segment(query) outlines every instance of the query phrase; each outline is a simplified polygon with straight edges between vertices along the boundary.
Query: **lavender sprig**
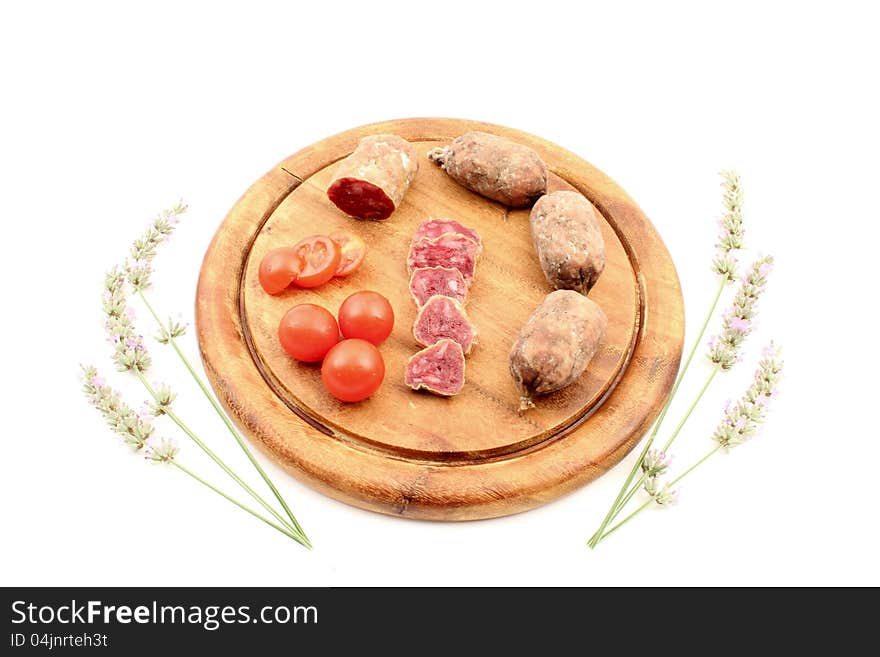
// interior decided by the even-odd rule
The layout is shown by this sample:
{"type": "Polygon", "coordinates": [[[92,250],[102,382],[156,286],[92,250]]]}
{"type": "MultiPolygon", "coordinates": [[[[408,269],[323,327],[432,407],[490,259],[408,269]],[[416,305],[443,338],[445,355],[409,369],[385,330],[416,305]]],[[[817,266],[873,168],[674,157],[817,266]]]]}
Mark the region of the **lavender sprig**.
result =
{"type": "Polygon", "coordinates": [[[739,175],[732,171],[723,171],[719,174],[723,177],[724,194],[723,199],[724,212],[719,222],[720,235],[716,247],[716,254],[712,263],[713,271],[727,281],[733,281],[736,275],[736,260],[731,252],[743,248],[744,231],[742,218],[743,192],[739,175]]]}
{"type": "Polygon", "coordinates": [[[769,402],[776,394],[784,363],[779,359],[780,351],[772,342],[763,350],[763,356],[754,375],[752,383],[741,398],[734,404],[727,403],[723,417],[712,438],[722,447],[729,449],[741,444],[754,436],[765,419],[769,402]]]}
{"type": "MultiPolygon", "coordinates": [[[[240,486],[281,523],[301,537],[300,543],[310,548],[310,543],[299,525],[290,523],[238,475],[193,432],[171,408],[171,404],[176,397],[175,393],[165,385],[154,386],[144,377],[152,362],[141,335],[137,334],[132,321],[133,313],[127,304],[126,287],[126,274],[118,267],[113,267],[105,277],[102,308],[105,314],[105,328],[108,340],[113,346],[113,358],[118,370],[132,372],[140,381],[152,398],[152,402],[148,407],[153,416],[166,415],[203,451],[240,486]]],[[[157,219],[144,238],[138,241],[139,248],[145,255],[144,263],[149,263],[155,254],[155,245],[162,241],[156,236],[167,235],[156,228],[157,219]]],[[[138,293],[144,293],[142,287],[138,293]]]]}
{"type": "Polygon", "coordinates": [[[167,241],[179,222],[180,218],[187,210],[187,206],[180,200],[177,205],[162,212],[134,242],[130,250],[131,261],[126,263],[126,270],[128,281],[157,324],[159,332],[155,339],[162,344],[170,344],[178,357],[248,459],[271,491],[287,515],[285,522],[294,528],[305,537],[305,533],[287,503],[216,400],[175,340],[184,334],[186,329],[185,325],[170,319],[167,324],[162,321],[145,294],[151,283],[153,271],[153,263],[159,246],[167,241]]]}
{"type": "Polygon", "coordinates": [[[772,268],[773,259],[769,255],[757,259],[752,265],[749,271],[742,279],[729,310],[724,313],[720,337],[710,339],[710,348],[709,357],[714,366],[696,397],[663,447],[663,451],[667,452],[678,436],[718,372],[730,370],[739,360],[739,351],[745,339],[752,331],[753,323],[757,310],[757,302],[766,287],[768,276],[772,268]]]}
{"type": "MultiPolygon", "coordinates": [[[[714,314],[723,291],[727,284],[735,279],[737,263],[733,252],[742,248],[744,243],[744,232],[742,216],[743,198],[743,191],[739,175],[731,171],[722,171],[723,201],[723,213],[718,222],[719,228],[719,236],[715,246],[716,251],[712,261],[712,269],[720,278],[714,297],[700,329],[683,365],[678,373],[669,396],[665,402],[639,457],[634,464],[618,494],[599,527],[587,543],[591,547],[595,547],[608,524],[617,516],[625,505],[640,488],[648,475],[644,473],[639,481],[633,482],[656,438],[669,410],[671,404],[702,340],[711,318],[714,314]]],[[[681,429],[683,422],[681,422],[675,434],[681,429]]]]}
{"type": "Polygon", "coordinates": [[[178,447],[166,437],[157,438],[153,435],[154,428],[149,419],[136,413],[131,407],[122,401],[119,393],[111,388],[98,374],[96,368],[89,366],[82,366],[83,391],[91,405],[99,411],[107,423],[126,443],[142,453],[146,460],[156,463],[171,465],[242,509],[295,541],[302,543],[304,539],[289,528],[278,525],[222,491],[177,461],[178,447]]]}
{"type": "Polygon", "coordinates": [[[738,361],[740,347],[747,336],[751,333],[756,312],[756,305],[767,284],[767,278],[773,267],[773,257],[765,256],[756,260],[741,281],[729,310],[724,313],[721,334],[709,339],[709,360],[724,370],[728,370],[738,361]]]}
{"type": "Polygon", "coordinates": [[[737,403],[726,405],[722,419],[712,437],[717,444],[706,454],[668,483],[661,483],[657,477],[652,477],[645,481],[645,489],[650,498],[623,520],[604,533],[599,540],[603,540],[619,529],[653,503],[662,506],[668,506],[677,500],[679,490],[674,488],[682,480],[723,448],[731,448],[744,442],[755,435],[766,419],[769,401],[777,396],[778,387],[783,369],[783,362],[779,359],[780,351],[772,342],[763,351],[763,355],[754,374],[752,383],[737,403]]]}
{"type": "Polygon", "coordinates": [[[83,391],[91,405],[99,411],[111,429],[122,437],[123,441],[137,450],[143,449],[154,432],[154,427],[148,419],[138,414],[121,400],[119,393],[106,384],[105,380],[99,376],[95,367],[83,365],[82,370],[83,391]]]}
{"type": "MultiPolygon", "coordinates": [[[[186,326],[171,320],[167,326],[163,325],[144,296],[144,291],[149,287],[153,271],[152,264],[158,248],[171,234],[186,206],[181,202],[155,218],[144,234],[135,241],[130,250],[131,260],[126,261],[123,267],[114,267],[105,276],[102,300],[102,309],[105,316],[104,327],[113,349],[112,358],[118,370],[133,372],[153,399],[147,406],[148,413],[156,417],[166,415],[237,483],[277,519],[296,540],[307,547],[311,547],[309,540],[274,486],[237,435],[238,441],[282,505],[289,518],[282,516],[219,458],[170,408],[177,395],[165,385],[151,385],[144,376],[152,364],[142,336],[137,331],[133,323],[134,312],[128,305],[126,283],[142,299],[160,327],[159,342],[171,343],[194,377],[195,372],[173,340],[184,333],[186,326]]],[[[140,435],[136,420],[129,419],[128,424],[134,433],[129,439],[136,441],[139,448],[143,448],[149,436],[140,435]]],[[[251,511],[188,470],[187,473],[245,510],[251,511]]],[[[167,456],[172,453],[167,450],[154,451],[150,454],[167,456]]],[[[218,413],[223,413],[212,399],[213,406],[218,413]]],[[[104,405],[115,403],[111,395],[104,405]]],[[[199,381],[204,393],[209,395],[203,384],[199,381]]],[[[128,409],[127,417],[134,413],[128,409]]],[[[223,416],[232,431],[228,420],[223,416]]]]}
{"type": "Polygon", "coordinates": [[[106,274],[102,299],[102,309],[105,315],[105,329],[108,338],[114,349],[112,358],[119,371],[132,371],[145,372],[151,365],[151,360],[141,337],[135,330],[131,320],[132,314],[128,308],[125,290],[125,274],[119,267],[115,267],[106,274]]]}
{"type": "Polygon", "coordinates": [[[184,214],[188,208],[181,199],[174,207],[165,210],[156,217],[146,231],[134,241],[130,250],[131,261],[126,263],[126,270],[128,281],[137,293],[150,287],[153,270],[152,261],[155,257],[158,246],[165,241],[173,232],[180,219],[180,215],[184,214]]]}

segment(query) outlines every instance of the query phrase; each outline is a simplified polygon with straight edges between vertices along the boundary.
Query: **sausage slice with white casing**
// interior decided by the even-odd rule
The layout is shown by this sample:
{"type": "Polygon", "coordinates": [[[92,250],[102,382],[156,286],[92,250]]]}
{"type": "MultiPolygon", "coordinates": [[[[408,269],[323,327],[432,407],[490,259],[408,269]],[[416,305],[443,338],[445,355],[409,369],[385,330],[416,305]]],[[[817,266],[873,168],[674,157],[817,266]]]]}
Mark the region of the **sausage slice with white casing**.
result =
{"type": "Polygon", "coordinates": [[[405,384],[415,390],[423,389],[436,395],[450,397],[460,392],[465,382],[465,360],[462,348],[458,343],[450,339],[443,339],[418,352],[408,359],[405,368],[405,384]]]}
{"type": "Polygon", "coordinates": [[[482,242],[481,237],[477,231],[462,224],[455,220],[447,218],[434,218],[422,222],[418,227],[411,242],[414,243],[424,238],[431,239],[436,239],[446,234],[458,234],[469,238],[477,244],[478,250],[478,254],[482,249],[482,242]]]}
{"type": "Polygon", "coordinates": [[[407,270],[411,274],[415,269],[429,267],[444,267],[458,269],[469,287],[473,279],[480,250],[480,245],[472,239],[462,234],[452,233],[445,233],[434,239],[425,237],[412,243],[407,259],[407,270]]]}
{"type": "Polygon", "coordinates": [[[411,296],[419,307],[423,306],[432,296],[441,295],[452,298],[464,305],[468,289],[464,278],[460,271],[454,268],[442,267],[425,267],[413,269],[409,285],[411,296]]]}
{"type": "Polygon", "coordinates": [[[475,341],[477,333],[476,329],[471,323],[461,303],[455,299],[440,295],[436,295],[429,298],[427,302],[419,308],[413,327],[413,336],[421,346],[429,346],[443,339],[451,339],[460,344],[464,353],[469,354],[475,341]]]}

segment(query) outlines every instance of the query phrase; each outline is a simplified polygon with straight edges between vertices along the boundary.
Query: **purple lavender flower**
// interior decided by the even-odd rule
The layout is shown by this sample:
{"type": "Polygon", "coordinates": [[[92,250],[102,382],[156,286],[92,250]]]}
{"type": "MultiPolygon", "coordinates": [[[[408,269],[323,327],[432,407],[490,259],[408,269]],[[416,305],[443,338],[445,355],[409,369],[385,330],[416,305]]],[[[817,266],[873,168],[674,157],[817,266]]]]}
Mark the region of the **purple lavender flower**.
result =
{"type": "Polygon", "coordinates": [[[736,261],[731,252],[742,248],[744,232],[742,218],[743,191],[740,181],[739,175],[731,171],[722,171],[724,194],[723,200],[724,212],[718,222],[719,230],[719,237],[716,246],[716,253],[712,264],[714,272],[728,280],[733,280],[736,272],[736,261]]]}
{"type": "Polygon", "coordinates": [[[773,263],[772,257],[766,256],[756,260],[741,281],[730,308],[723,316],[721,335],[710,337],[709,346],[709,359],[724,370],[730,369],[740,358],[739,350],[744,340],[751,332],[753,327],[757,301],[764,290],[767,282],[767,267],[773,263]]]}
{"type": "Polygon", "coordinates": [[[752,383],[737,403],[726,406],[722,420],[713,435],[713,439],[726,449],[744,442],[756,434],[760,424],[764,421],[769,401],[777,395],[778,385],[783,367],[783,363],[779,358],[779,350],[772,344],[764,350],[764,354],[753,377],[752,383]]]}

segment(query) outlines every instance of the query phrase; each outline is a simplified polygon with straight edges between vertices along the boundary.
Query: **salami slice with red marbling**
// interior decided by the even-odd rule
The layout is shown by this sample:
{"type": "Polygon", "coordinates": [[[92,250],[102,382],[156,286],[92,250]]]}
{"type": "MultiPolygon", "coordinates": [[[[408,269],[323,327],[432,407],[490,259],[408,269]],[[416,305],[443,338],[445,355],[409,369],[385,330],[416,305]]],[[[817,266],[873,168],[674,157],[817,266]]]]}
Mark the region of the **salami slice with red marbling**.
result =
{"type": "Polygon", "coordinates": [[[465,281],[469,286],[474,274],[477,260],[479,253],[479,244],[472,239],[464,235],[452,233],[445,233],[436,238],[421,238],[412,243],[407,260],[407,269],[411,274],[416,268],[433,267],[444,267],[456,269],[462,273],[465,281]]]}
{"type": "Polygon", "coordinates": [[[430,298],[420,309],[415,320],[413,328],[413,334],[417,342],[423,346],[429,346],[445,338],[451,339],[460,344],[464,353],[469,353],[476,338],[476,329],[470,322],[462,305],[454,299],[445,296],[435,295],[430,298]]]}
{"type": "Polygon", "coordinates": [[[399,206],[418,169],[415,149],[408,141],[396,135],[380,134],[362,138],[353,152],[341,162],[327,190],[327,196],[340,210],[354,217],[369,220],[385,220],[399,206]]]}
{"type": "Polygon", "coordinates": [[[408,359],[405,369],[405,384],[416,390],[423,389],[440,396],[452,396],[461,391],[465,381],[465,362],[463,350],[458,343],[450,339],[443,339],[430,346],[418,352],[408,359]]]}
{"type": "Polygon", "coordinates": [[[421,223],[417,229],[413,238],[413,243],[423,238],[436,239],[442,235],[450,233],[463,235],[475,241],[478,247],[477,253],[479,254],[482,249],[481,237],[477,231],[471,228],[465,226],[455,220],[447,218],[434,218],[421,223]]]}
{"type": "Polygon", "coordinates": [[[409,285],[410,292],[417,306],[422,307],[433,295],[441,295],[450,297],[464,304],[468,288],[463,276],[459,270],[446,267],[424,267],[413,270],[409,285]]]}

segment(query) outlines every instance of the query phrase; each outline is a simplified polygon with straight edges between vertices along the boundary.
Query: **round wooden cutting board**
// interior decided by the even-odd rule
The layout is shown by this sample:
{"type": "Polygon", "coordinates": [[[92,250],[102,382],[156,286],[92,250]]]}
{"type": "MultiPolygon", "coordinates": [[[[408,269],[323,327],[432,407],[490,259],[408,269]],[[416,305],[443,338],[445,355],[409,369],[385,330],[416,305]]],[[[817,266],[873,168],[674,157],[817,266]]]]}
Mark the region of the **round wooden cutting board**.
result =
{"type": "Polygon", "coordinates": [[[658,234],[636,204],[609,178],[578,157],[542,139],[504,127],[456,119],[403,119],[365,126],[325,139],[289,157],[256,182],[230,211],[207,250],[199,280],[196,311],[199,342],[206,371],[219,398],[246,435],[298,478],[334,497],[367,509],[412,518],[463,520],[507,515],[540,505],[595,478],[623,458],[650,425],[665,400],[678,369],[683,339],[683,303],[674,265],[658,234]],[[580,380],[559,392],[536,399],[536,409],[519,413],[519,397],[508,369],[508,353],[520,327],[549,291],[531,242],[527,210],[512,210],[462,188],[425,157],[427,151],[471,130],[489,131],[536,149],[552,171],[550,189],[578,189],[600,211],[608,264],[590,295],[608,315],[608,332],[597,354],[580,380]],[[451,217],[481,233],[484,248],[467,301],[468,315],[479,330],[479,342],[467,359],[465,388],[453,399],[413,392],[403,382],[404,362],[419,349],[410,331],[417,311],[408,291],[406,256],[415,227],[428,217],[451,217]],[[335,314],[345,297],[361,289],[373,289],[388,297],[397,316],[393,333],[380,347],[386,366],[386,381],[373,397],[356,405],[338,402],[323,389],[319,366],[300,363],[283,354],[277,338],[277,325],[288,308],[303,301],[322,305],[335,314]],[[324,193],[339,161],[352,152],[361,136],[382,133],[396,133],[412,142],[420,156],[419,170],[401,206],[384,222],[359,221],[340,212],[324,193]],[[256,275],[265,252],[315,233],[329,233],[341,227],[359,233],[369,246],[363,266],[353,274],[313,290],[292,288],[276,297],[264,293],[256,275]]]}

